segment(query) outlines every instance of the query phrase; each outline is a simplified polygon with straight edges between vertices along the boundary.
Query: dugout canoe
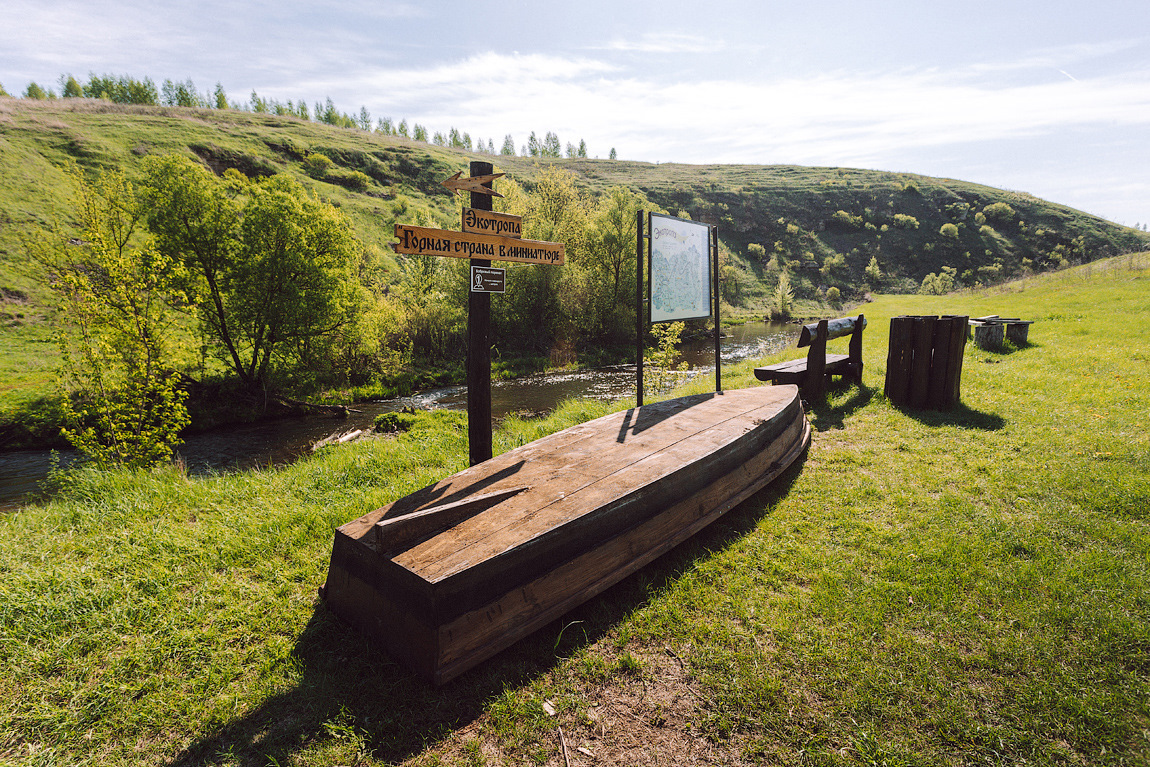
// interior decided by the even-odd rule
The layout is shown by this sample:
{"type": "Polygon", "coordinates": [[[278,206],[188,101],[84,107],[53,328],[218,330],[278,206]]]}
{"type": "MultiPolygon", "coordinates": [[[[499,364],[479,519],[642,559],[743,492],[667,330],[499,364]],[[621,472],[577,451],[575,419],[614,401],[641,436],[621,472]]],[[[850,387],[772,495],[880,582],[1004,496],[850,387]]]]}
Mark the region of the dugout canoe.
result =
{"type": "Polygon", "coordinates": [[[323,598],[340,618],[379,640],[391,655],[434,683],[443,684],[618,582],[695,533],[776,478],[801,455],[810,442],[810,429],[794,385],[783,385],[690,396],[633,408],[566,429],[478,464],[337,528],[323,598]]]}

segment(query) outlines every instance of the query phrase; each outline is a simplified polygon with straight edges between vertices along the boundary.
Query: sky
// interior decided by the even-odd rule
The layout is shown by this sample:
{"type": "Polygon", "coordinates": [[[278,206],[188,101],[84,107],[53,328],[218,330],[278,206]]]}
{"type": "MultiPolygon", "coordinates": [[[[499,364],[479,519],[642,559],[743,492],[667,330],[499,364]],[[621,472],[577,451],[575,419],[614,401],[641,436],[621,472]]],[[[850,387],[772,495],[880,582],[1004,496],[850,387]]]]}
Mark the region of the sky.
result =
{"type": "Polygon", "coordinates": [[[852,0],[659,2],[584,0],[569,3],[300,0],[0,0],[0,83],[16,96],[32,81],[57,91],[64,72],[86,81],[88,73],[193,81],[202,93],[220,83],[233,101],[246,102],[253,89],[265,99],[334,103],[342,112],[400,119],[446,133],[452,126],[500,147],[506,134],[522,147],[531,133],[555,132],[563,145],[585,141],[590,155],[653,162],[845,166],[954,178],[1024,192],[1129,225],[1150,223],[1150,3],[1140,0],[962,2],[852,0]]]}

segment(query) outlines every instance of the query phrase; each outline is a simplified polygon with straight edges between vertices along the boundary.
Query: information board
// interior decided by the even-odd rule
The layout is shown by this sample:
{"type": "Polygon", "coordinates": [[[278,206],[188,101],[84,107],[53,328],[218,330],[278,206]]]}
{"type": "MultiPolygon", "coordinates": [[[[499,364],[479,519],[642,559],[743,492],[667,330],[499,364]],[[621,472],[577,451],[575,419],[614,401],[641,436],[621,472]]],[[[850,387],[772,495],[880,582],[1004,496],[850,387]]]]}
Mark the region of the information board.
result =
{"type": "Polygon", "coordinates": [[[664,215],[650,214],[650,323],[706,318],[712,316],[710,229],[708,225],[664,215]]]}

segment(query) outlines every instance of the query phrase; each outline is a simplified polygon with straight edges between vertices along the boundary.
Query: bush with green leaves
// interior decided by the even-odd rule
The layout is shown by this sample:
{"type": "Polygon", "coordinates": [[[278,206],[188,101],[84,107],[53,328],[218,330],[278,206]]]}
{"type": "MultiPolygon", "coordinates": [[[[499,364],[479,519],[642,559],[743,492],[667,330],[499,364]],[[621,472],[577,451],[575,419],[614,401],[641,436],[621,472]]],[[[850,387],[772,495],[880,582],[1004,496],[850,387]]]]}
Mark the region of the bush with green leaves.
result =
{"type": "Polygon", "coordinates": [[[864,272],[872,287],[878,287],[881,283],[883,276],[882,271],[876,256],[872,256],[864,272]]]}
{"type": "Polygon", "coordinates": [[[843,210],[837,210],[830,218],[831,223],[845,230],[857,230],[863,226],[863,220],[861,216],[853,215],[843,210]]]}
{"type": "Polygon", "coordinates": [[[323,154],[319,153],[311,153],[304,161],[304,166],[307,173],[314,178],[323,180],[334,167],[334,163],[330,158],[323,154]]]}
{"type": "Polygon", "coordinates": [[[341,170],[328,173],[325,180],[344,187],[353,191],[360,192],[366,191],[371,187],[372,181],[370,177],[361,171],[353,170],[341,170]]]}
{"type": "Polygon", "coordinates": [[[26,88],[24,94],[24,98],[36,100],[42,100],[50,98],[52,94],[46,91],[39,85],[32,80],[26,88]]]}
{"type": "Polygon", "coordinates": [[[48,283],[60,301],[61,376],[70,394],[64,403],[64,437],[100,466],[148,467],[168,461],[189,418],[173,367],[173,336],[178,323],[175,311],[188,305],[184,265],[155,248],[152,240],[142,237],[144,210],[134,188],[122,172],[108,172],[92,182],[74,163],[64,167],[76,190],[72,211],[80,225],[75,235],[58,230],[33,234],[25,243],[36,262],[45,269],[48,283]]]}
{"type": "Polygon", "coordinates": [[[644,389],[647,393],[656,394],[665,392],[680,382],[683,372],[689,368],[685,361],[680,361],[680,355],[677,347],[685,327],[685,322],[664,322],[653,324],[649,329],[656,346],[652,349],[647,349],[644,356],[645,362],[644,389]]]}
{"type": "Polygon", "coordinates": [[[989,220],[1003,224],[1008,224],[1014,221],[1017,214],[1014,208],[1007,203],[1003,202],[997,202],[984,207],[982,212],[985,216],[989,220]]]}
{"type": "Polygon", "coordinates": [[[953,291],[956,285],[955,276],[956,270],[952,267],[943,267],[939,273],[930,273],[924,279],[919,290],[919,294],[930,295],[943,295],[953,291]]]}

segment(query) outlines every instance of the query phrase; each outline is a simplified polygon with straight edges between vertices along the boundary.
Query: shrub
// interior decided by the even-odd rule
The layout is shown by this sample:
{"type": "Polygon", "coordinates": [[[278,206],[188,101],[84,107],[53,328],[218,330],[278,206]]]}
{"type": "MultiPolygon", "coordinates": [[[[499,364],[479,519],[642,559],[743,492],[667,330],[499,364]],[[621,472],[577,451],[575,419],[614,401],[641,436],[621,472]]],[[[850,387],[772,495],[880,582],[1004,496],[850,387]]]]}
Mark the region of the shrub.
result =
{"type": "Polygon", "coordinates": [[[319,153],[313,153],[304,161],[305,171],[314,178],[323,179],[331,171],[334,166],[334,162],[327,156],[319,153]]]}
{"type": "Polygon", "coordinates": [[[774,320],[785,320],[790,318],[793,308],[794,292],[791,286],[789,275],[785,270],[780,275],[773,297],[774,301],[774,305],[771,309],[771,318],[774,320]]]}
{"type": "Polygon", "coordinates": [[[34,81],[29,83],[23,96],[28,99],[41,100],[49,98],[49,94],[34,81]]]}
{"type": "Polygon", "coordinates": [[[416,422],[418,418],[414,413],[400,412],[390,412],[377,415],[374,421],[374,430],[378,432],[400,432],[409,430],[416,422]]]}
{"type": "Polygon", "coordinates": [[[896,227],[902,229],[917,230],[919,227],[919,222],[914,216],[903,214],[895,214],[893,217],[893,222],[896,227]]]}
{"type": "Polygon", "coordinates": [[[360,171],[351,170],[329,173],[326,180],[332,183],[338,184],[353,191],[362,192],[367,190],[371,186],[371,181],[370,177],[360,171]]]}
{"type": "Polygon", "coordinates": [[[841,301],[841,291],[836,287],[831,286],[826,293],[826,298],[829,303],[834,306],[838,306],[841,301]]]}
{"type": "Polygon", "coordinates": [[[953,276],[945,271],[939,274],[931,273],[925,277],[919,290],[919,294],[932,295],[942,295],[948,293],[953,290],[955,285],[953,276]]]}
{"type": "Polygon", "coordinates": [[[852,215],[845,211],[841,210],[837,210],[831,217],[830,222],[842,228],[854,230],[860,228],[863,224],[863,220],[861,216],[852,215]]]}
{"type": "Polygon", "coordinates": [[[946,223],[941,226],[939,232],[940,235],[948,239],[957,240],[959,236],[959,231],[957,225],[950,223],[946,223]]]}
{"type": "Polygon", "coordinates": [[[1017,215],[1015,210],[1008,204],[1004,202],[997,202],[983,208],[983,213],[988,220],[1004,223],[1009,223],[1013,221],[1017,215]]]}

